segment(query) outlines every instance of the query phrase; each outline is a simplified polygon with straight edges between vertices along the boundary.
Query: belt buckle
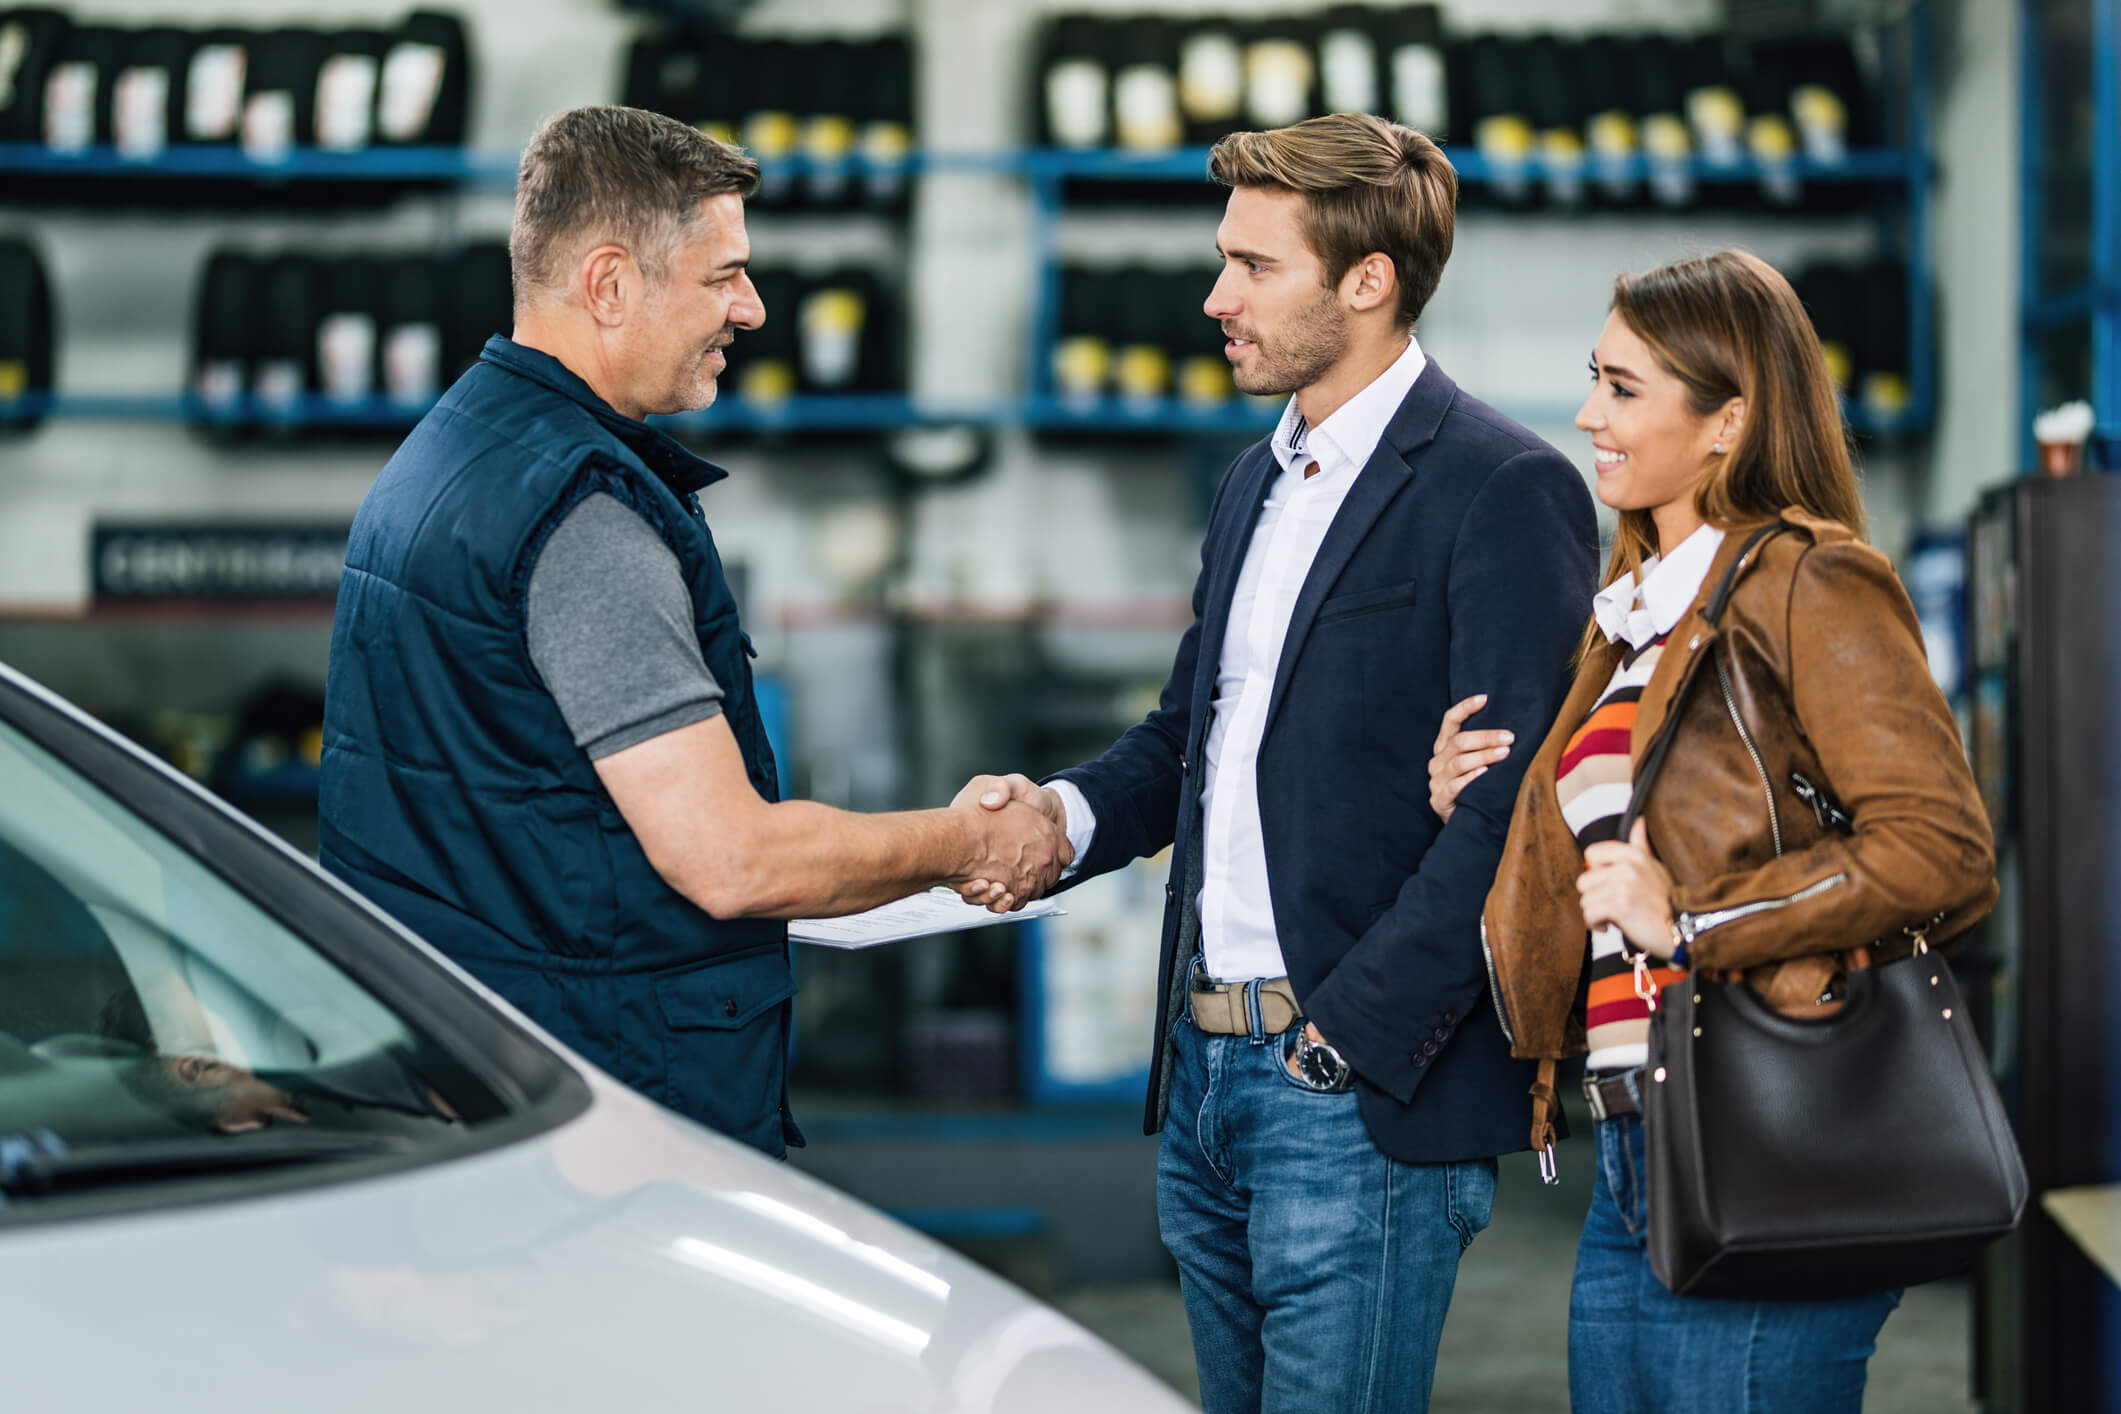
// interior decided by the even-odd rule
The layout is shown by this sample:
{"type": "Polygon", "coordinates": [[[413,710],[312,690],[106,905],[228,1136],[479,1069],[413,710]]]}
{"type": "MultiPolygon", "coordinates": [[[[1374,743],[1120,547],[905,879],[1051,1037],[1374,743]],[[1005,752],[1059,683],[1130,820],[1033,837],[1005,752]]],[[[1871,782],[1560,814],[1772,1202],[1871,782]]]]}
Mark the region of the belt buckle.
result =
{"type": "Polygon", "coordinates": [[[1601,1088],[1598,1082],[1587,1074],[1583,1083],[1583,1092],[1594,1121],[1602,1122],[1608,1119],[1601,1088]]]}

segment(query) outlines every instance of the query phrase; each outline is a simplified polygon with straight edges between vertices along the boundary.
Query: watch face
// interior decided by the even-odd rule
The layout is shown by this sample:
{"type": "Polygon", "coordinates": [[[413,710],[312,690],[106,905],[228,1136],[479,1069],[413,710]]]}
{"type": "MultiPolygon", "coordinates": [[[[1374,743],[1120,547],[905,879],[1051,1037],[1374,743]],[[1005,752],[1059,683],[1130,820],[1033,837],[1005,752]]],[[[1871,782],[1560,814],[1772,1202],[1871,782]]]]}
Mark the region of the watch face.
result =
{"type": "Polygon", "coordinates": [[[1322,1089],[1335,1089],[1341,1086],[1347,1075],[1346,1062],[1328,1046],[1321,1044],[1299,1044],[1298,1064],[1308,1082],[1322,1089]]]}

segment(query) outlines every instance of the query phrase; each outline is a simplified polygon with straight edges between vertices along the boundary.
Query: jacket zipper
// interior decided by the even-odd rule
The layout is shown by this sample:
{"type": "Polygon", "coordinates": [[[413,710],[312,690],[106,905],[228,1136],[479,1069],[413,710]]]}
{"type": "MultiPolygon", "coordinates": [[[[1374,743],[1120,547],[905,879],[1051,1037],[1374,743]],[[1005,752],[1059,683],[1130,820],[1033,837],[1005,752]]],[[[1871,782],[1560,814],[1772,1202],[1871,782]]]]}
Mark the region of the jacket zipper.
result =
{"type": "Polygon", "coordinates": [[[1480,927],[1480,941],[1484,956],[1491,995],[1499,1023],[1507,1041],[1514,1047],[1515,1037],[1509,1021],[1504,1003],[1494,956],[1489,940],[1487,925],[1483,914],[1480,927]]]}
{"type": "Polygon", "coordinates": [[[1806,901],[1847,882],[1848,877],[1845,873],[1837,873],[1782,898],[1763,900],[1705,913],[1681,915],[1681,931],[1689,942],[1700,935],[1715,928],[1766,912],[1774,911],[1806,901]]]}
{"type": "Polygon", "coordinates": [[[1760,779],[1765,794],[1775,857],[1780,858],[1784,853],[1784,845],[1773,787],[1762,757],[1739,712],[1722,657],[1716,655],[1715,668],[1728,713],[1760,779]]]}

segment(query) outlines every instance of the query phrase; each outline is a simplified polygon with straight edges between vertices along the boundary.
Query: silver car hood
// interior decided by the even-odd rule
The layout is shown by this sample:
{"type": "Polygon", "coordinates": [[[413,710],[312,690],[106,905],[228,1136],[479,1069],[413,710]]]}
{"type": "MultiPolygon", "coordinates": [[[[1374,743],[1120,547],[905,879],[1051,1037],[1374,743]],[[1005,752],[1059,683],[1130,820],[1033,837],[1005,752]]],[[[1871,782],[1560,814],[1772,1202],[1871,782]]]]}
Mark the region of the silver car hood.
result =
{"type": "Polygon", "coordinates": [[[286,1194],[0,1231],[0,1330],[5,1330],[7,1403],[19,1408],[206,1414],[510,1410],[513,1414],[694,1408],[757,1411],[1171,1411],[1190,1407],[1085,1331],[951,1252],[830,1188],[695,1126],[592,1074],[596,1101],[584,1115],[537,1139],[469,1158],[286,1194]]]}

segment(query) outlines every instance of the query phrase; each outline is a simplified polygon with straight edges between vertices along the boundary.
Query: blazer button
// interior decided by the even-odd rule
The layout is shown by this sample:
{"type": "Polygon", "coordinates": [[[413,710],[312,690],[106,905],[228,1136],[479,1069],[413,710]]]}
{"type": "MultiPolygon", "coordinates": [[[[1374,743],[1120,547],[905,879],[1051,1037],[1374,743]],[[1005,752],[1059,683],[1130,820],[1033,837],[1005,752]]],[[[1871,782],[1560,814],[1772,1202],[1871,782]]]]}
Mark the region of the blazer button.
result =
{"type": "Polygon", "coordinates": [[[1431,1040],[1423,1045],[1421,1054],[1425,1057],[1432,1057],[1438,1053],[1439,1045],[1435,1040],[1431,1040]]]}
{"type": "Polygon", "coordinates": [[[726,1016],[733,1018],[739,1014],[740,1008],[739,1003],[734,999],[725,999],[724,1010],[726,1016]]]}
{"type": "Polygon", "coordinates": [[[1439,1043],[1448,1039],[1450,1034],[1448,1028],[1440,1027],[1434,1033],[1435,1041],[1439,1043]]]}
{"type": "Polygon", "coordinates": [[[1164,889],[1164,895],[1167,906],[1175,904],[1175,887],[1167,882],[1164,889]]]}
{"type": "Polygon", "coordinates": [[[1425,1067],[1429,1059],[1429,1054],[1425,1053],[1414,1056],[1412,1060],[1412,1065],[1417,1068],[1425,1067]]]}
{"type": "Polygon", "coordinates": [[[1442,1022],[1446,1027],[1454,1024],[1457,1019],[1455,1010],[1447,1009],[1442,1015],[1442,1022]]]}
{"type": "Polygon", "coordinates": [[[1190,764],[1187,758],[1182,754],[1179,760],[1181,775],[1189,773],[1190,768],[1190,764]]]}

